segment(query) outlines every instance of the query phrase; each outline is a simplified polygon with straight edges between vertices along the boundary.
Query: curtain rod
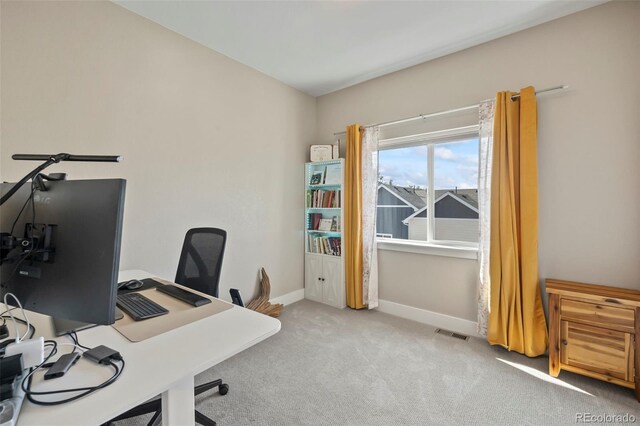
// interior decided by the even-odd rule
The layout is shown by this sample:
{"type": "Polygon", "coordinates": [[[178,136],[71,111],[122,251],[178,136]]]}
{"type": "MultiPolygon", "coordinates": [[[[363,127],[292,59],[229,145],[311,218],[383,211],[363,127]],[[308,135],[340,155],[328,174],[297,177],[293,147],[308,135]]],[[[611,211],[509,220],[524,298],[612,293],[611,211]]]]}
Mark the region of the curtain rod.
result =
{"type": "MultiPolygon", "coordinates": [[[[425,114],[403,119],[368,125],[362,127],[384,127],[408,122],[418,120],[440,116],[463,111],[475,109],[479,107],[481,103],[492,101],[495,101],[492,99],[486,99],[475,104],[463,107],[441,111],[425,114]]],[[[568,89],[569,85],[561,85],[536,91],[536,95],[544,93],[553,92],[568,89]]],[[[346,130],[332,134],[335,136],[346,134],[346,130]]],[[[510,98],[514,99],[520,97],[520,93],[516,93],[510,98]]]]}

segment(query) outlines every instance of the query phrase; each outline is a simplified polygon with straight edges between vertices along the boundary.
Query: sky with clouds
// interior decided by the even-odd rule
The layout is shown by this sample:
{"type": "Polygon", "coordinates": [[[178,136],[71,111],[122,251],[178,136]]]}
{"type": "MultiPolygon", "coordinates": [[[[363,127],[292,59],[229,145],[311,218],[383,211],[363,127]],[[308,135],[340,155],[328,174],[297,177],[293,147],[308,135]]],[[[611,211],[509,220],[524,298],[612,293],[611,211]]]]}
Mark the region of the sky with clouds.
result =
{"type": "MultiPolygon", "coordinates": [[[[478,138],[464,141],[435,145],[434,160],[435,189],[472,188],[477,188],[478,174],[478,163],[479,143],[478,138]]],[[[379,151],[379,172],[385,182],[391,180],[395,186],[418,186],[426,189],[427,183],[427,146],[416,146],[403,148],[384,150],[379,151]]]]}

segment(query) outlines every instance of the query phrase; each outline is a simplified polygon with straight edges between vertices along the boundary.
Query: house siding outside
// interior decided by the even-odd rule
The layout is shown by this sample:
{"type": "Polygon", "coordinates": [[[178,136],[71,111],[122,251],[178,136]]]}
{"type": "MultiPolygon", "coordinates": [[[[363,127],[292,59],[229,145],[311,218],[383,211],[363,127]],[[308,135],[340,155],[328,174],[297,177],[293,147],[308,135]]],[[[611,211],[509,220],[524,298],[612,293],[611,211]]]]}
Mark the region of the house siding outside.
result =
{"type": "Polygon", "coordinates": [[[377,210],[376,227],[377,225],[376,232],[379,234],[390,234],[394,238],[405,239],[409,238],[409,231],[408,227],[402,223],[404,219],[414,213],[414,208],[408,207],[378,207],[377,210]]]}
{"type": "MultiPolygon", "coordinates": [[[[479,219],[462,219],[440,218],[435,218],[435,239],[440,240],[455,241],[478,242],[479,236],[479,219]]],[[[414,217],[408,220],[408,238],[411,240],[427,240],[427,218],[419,217],[414,217]]]]}
{"type": "Polygon", "coordinates": [[[394,195],[388,191],[380,188],[378,191],[378,205],[381,206],[386,205],[390,205],[407,206],[407,204],[394,195]]]}

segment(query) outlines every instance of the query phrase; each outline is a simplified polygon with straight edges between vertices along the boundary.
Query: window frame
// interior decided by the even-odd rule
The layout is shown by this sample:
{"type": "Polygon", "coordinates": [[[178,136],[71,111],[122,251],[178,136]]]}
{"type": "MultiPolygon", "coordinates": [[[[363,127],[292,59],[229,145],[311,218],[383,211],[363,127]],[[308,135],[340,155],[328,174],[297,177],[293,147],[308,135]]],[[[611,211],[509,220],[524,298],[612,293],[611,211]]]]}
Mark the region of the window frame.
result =
{"type": "Polygon", "coordinates": [[[459,241],[435,240],[435,193],[434,189],[435,175],[435,146],[442,144],[460,142],[472,138],[480,139],[478,125],[473,125],[410,135],[379,140],[378,151],[417,146],[427,146],[427,240],[408,240],[396,238],[386,238],[376,237],[377,244],[379,249],[387,250],[472,259],[477,259],[478,243],[459,241]]]}

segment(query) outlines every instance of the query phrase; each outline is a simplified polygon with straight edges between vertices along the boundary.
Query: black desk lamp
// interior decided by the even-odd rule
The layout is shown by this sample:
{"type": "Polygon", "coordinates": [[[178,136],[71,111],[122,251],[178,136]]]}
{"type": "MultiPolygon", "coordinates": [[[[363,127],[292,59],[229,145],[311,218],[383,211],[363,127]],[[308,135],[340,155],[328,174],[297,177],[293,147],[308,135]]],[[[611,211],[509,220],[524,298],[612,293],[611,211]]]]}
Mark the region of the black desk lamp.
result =
{"type": "MultiPolygon", "coordinates": [[[[0,198],[0,206],[5,202],[29,180],[34,178],[43,170],[51,165],[64,161],[98,162],[118,162],[122,161],[122,156],[86,155],[74,155],[66,153],[61,153],[56,155],[30,154],[13,154],[12,159],[17,160],[44,161],[44,163],[34,169],[13,186],[7,193],[0,198]]],[[[57,180],[57,178],[53,178],[50,180],[57,180]]]]}

